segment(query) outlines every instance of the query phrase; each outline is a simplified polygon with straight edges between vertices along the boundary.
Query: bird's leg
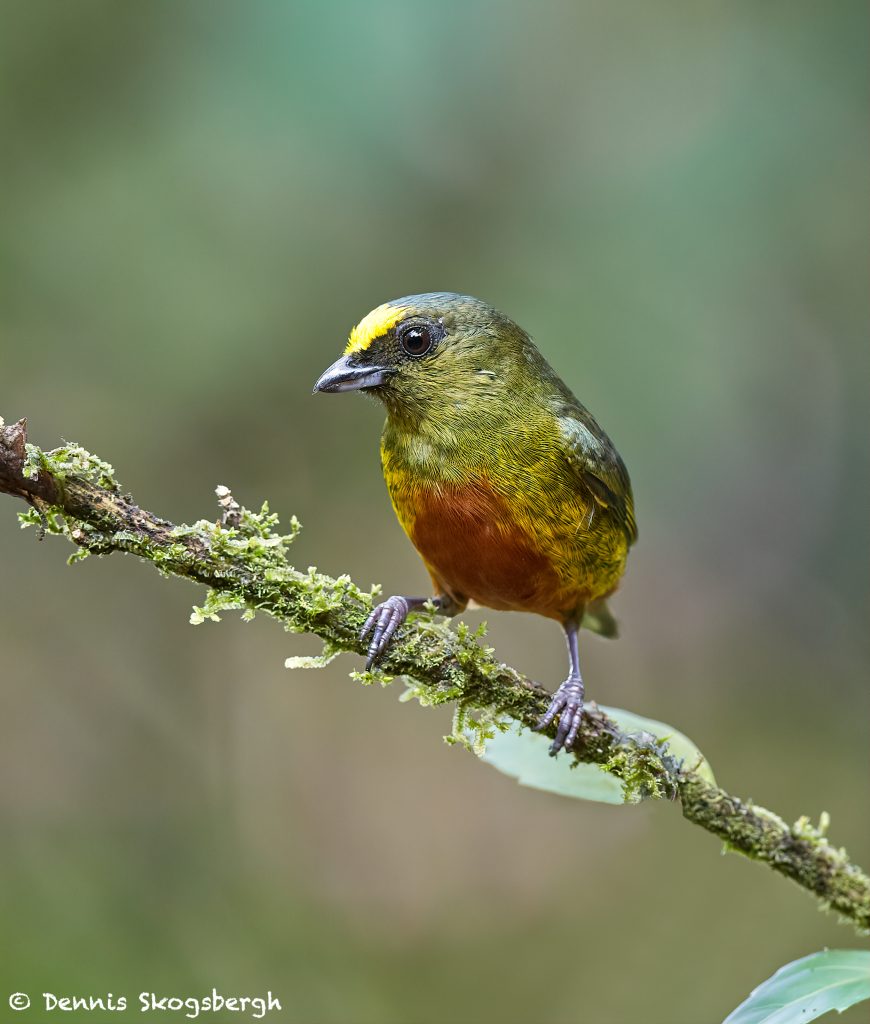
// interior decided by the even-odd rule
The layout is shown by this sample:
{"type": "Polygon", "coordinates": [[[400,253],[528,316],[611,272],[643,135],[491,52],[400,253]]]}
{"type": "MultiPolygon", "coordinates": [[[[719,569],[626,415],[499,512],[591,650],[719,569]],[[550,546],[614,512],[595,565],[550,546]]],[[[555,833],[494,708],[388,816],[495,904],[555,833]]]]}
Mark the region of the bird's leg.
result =
{"type": "Polygon", "coordinates": [[[547,711],[537,724],[536,730],[544,730],[559,714],[559,722],[555,739],[550,748],[551,755],[555,756],[560,749],[570,750],[576,738],[581,723],[584,697],[584,686],[579,669],[578,622],[568,621],[564,626],[569,653],[570,665],[569,677],[560,685],[553,697],[547,711]]]}
{"type": "MultiPolygon", "coordinates": [[[[410,597],[395,595],[377,605],[367,619],[360,634],[360,639],[364,640],[371,632],[371,638],[367,653],[366,669],[369,670],[385,651],[397,629],[403,624],[409,613],[425,605],[430,599],[422,597],[410,597]]],[[[451,597],[442,594],[431,599],[436,610],[447,615],[452,615],[461,609],[451,597]]]]}

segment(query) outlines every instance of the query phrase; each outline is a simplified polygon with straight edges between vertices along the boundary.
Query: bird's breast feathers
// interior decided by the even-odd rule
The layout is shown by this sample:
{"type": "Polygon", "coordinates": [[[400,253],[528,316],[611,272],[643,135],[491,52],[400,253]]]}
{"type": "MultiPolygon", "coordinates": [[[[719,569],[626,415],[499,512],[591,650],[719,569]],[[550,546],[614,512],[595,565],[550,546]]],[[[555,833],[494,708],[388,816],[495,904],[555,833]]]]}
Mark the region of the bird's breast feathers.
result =
{"type": "Polygon", "coordinates": [[[585,603],[614,590],[623,571],[627,547],[624,535],[602,514],[591,495],[583,495],[566,466],[560,467],[546,446],[537,454],[530,449],[469,469],[466,459],[440,458],[429,442],[418,439],[394,449],[386,439],[382,449],[384,475],[398,519],[423,558],[437,586],[448,593],[493,608],[531,611],[561,619],[585,603]]]}

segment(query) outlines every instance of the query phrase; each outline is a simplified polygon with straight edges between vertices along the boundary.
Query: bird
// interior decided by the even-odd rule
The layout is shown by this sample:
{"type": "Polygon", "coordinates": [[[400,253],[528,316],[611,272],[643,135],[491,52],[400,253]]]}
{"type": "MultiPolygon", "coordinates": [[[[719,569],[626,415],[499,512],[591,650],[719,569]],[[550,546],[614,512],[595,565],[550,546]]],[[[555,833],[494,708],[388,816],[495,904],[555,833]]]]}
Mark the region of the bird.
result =
{"type": "Polygon", "coordinates": [[[434,597],[392,595],[373,609],[360,634],[367,647],[367,670],[375,665],[408,615],[431,601],[436,611],[450,618],[472,603],[494,609],[532,612],[558,621],[563,629],[569,654],[569,673],[535,727],[543,731],[558,719],[550,754],[572,749],[581,724],[585,692],[580,666],[578,632],[581,626],[611,638],[618,628],[607,602],[624,574],[628,550],[637,537],[632,489],[626,466],[606,433],[546,361],[527,332],[484,300],[451,292],[434,292],[393,299],[371,310],[351,331],[343,355],[325,370],[314,386],[315,394],[358,390],[381,401],[387,412],[380,448],[383,474],[397,518],[425,564],[433,583],[434,597]]]}

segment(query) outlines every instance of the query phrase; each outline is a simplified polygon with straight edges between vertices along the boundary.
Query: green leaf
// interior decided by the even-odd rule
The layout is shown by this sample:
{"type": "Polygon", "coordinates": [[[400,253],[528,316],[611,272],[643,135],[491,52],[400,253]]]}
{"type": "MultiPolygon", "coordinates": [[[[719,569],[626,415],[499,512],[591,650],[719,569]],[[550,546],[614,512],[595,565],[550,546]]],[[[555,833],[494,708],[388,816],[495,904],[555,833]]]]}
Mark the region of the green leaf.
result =
{"type": "Polygon", "coordinates": [[[797,960],[781,968],[771,977],[753,991],[750,996],[727,1017],[724,1024],[804,1024],[831,1010],[841,1012],[858,1002],[870,998],[870,951],[848,950],[825,950],[797,960]]]}
{"type": "Polygon", "coordinates": [[[487,741],[481,759],[503,773],[516,779],[522,785],[571,797],[613,804],[623,804],[622,787],[617,778],[605,772],[595,765],[581,763],[572,769],[567,758],[550,758],[548,751],[550,742],[548,738],[513,724],[509,731],[497,734],[487,741]]]}
{"type": "MultiPolygon", "coordinates": [[[[569,756],[549,757],[550,739],[513,723],[507,731],[499,732],[487,740],[482,760],[526,786],[574,798],[620,805],[625,802],[623,786],[618,778],[596,765],[582,763],[575,765],[569,756]]],[[[685,767],[696,772],[711,783],[715,781],[708,763],[693,742],[669,725],[616,708],[600,706],[601,710],[616,721],[622,731],[628,734],[649,733],[661,740],[667,740],[670,754],[684,761],[685,767]]]]}

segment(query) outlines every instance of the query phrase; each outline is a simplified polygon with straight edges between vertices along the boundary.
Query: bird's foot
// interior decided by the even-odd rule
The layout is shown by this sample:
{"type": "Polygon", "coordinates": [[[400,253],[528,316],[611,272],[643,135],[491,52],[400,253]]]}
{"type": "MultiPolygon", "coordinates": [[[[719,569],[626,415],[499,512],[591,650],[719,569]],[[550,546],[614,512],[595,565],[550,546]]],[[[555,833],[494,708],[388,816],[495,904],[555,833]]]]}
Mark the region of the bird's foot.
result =
{"type": "Polygon", "coordinates": [[[538,731],[546,729],[558,715],[559,721],[556,736],[550,748],[550,753],[553,757],[562,749],[570,750],[577,736],[581,724],[584,699],[584,687],[581,678],[569,677],[556,691],[547,710],[535,727],[538,731]]]}
{"type": "Polygon", "coordinates": [[[414,604],[410,599],[400,596],[392,596],[375,607],[367,619],[360,633],[360,640],[365,640],[370,633],[371,637],[367,652],[366,670],[370,670],[386,649],[397,629],[403,624],[414,604]]]}

